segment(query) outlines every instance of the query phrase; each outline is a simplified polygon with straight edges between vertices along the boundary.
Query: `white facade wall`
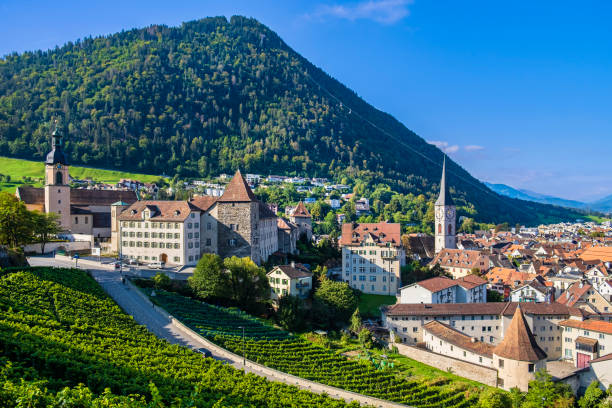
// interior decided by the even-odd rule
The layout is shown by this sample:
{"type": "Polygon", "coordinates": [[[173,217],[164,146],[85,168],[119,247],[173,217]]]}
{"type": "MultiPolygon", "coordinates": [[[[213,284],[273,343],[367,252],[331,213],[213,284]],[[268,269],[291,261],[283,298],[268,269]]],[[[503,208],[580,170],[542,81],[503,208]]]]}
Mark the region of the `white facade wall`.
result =
{"type": "Polygon", "coordinates": [[[278,235],[277,218],[262,218],[264,219],[259,219],[258,226],[260,245],[259,244],[260,254],[260,258],[262,262],[265,262],[269,256],[278,250],[278,235]]]}
{"type": "Polygon", "coordinates": [[[200,254],[207,253],[217,253],[218,249],[217,236],[218,238],[217,230],[218,226],[217,224],[217,220],[211,212],[205,211],[200,216],[200,254]]]}
{"type": "Polygon", "coordinates": [[[374,244],[370,245],[366,241],[362,246],[346,246],[342,248],[342,256],[343,260],[342,273],[342,280],[348,283],[353,288],[360,290],[365,293],[387,295],[395,296],[400,286],[400,277],[401,267],[405,262],[405,254],[402,247],[379,247],[374,244]]]}
{"type": "Polygon", "coordinates": [[[511,302],[520,302],[524,299],[529,298],[534,298],[536,302],[546,302],[546,294],[539,291],[528,285],[522,287],[515,290],[511,292],[510,299],[511,302]]]}
{"type": "Polygon", "coordinates": [[[562,333],[563,339],[562,343],[563,353],[562,358],[571,361],[575,366],[577,362],[577,353],[587,354],[593,359],[612,353],[612,334],[603,333],[591,330],[587,330],[579,328],[565,327],[562,333]],[[576,349],[576,337],[584,337],[595,340],[598,342],[595,353],[590,353],[587,351],[576,349]]]}
{"type": "MultiPolygon", "coordinates": [[[[423,326],[434,319],[448,325],[468,336],[474,337],[483,342],[496,345],[502,340],[504,334],[512,319],[512,315],[507,316],[491,315],[455,315],[451,316],[385,316],[384,323],[387,328],[400,338],[401,342],[408,345],[413,345],[424,341],[423,332],[423,326]]],[[[562,347],[562,329],[559,323],[569,317],[565,315],[533,315],[525,313],[525,318],[538,344],[547,354],[550,361],[561,357],[562,347]]]]}
{"type": "Polygon", "coordinates": [[[426,348],[430,351],[460,360],[488,367],[493,367],[493,361],[492,356],[488,356],[482,355],[450,343],[438,337],[424,329],[423,331],[426,348]]]}

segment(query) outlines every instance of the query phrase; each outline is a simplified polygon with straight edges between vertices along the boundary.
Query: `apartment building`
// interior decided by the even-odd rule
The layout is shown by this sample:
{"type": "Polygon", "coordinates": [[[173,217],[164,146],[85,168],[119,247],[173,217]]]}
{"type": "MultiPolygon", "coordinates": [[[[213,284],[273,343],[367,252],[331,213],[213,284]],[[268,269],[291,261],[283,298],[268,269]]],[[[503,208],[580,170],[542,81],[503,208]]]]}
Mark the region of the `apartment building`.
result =
{"type": "Polygon", "coordinates": [[[342,225],[342,235],[339,242],[342,249],[342,279],[352,287],[368,294],[396,295],[400,286],[400,276],[401,268],[405,263],[405,253],[401,241],[401,231],[400,224],[384,223],[354,224],[350,223],[342,225]]]}
{"type": "Polygon", "coordinates": [[[429,266],[434,267],[437,263],[455,279],[471,274],[473,270],[477,270],[482,274],[491,268],[492,264],[488,256],[479,251],[470,250],[450,249],[445,249],[440,250],[431,262],[429,266]]]}
{"type": "Polygon", "coordinates": [[[118,220],[120,224],[120,245],[122,256],[132,259],[148,262],[154,262],[158,261],[176,264],[195,265],[200,257],[200,209],[184,201],[138,201],[130,206],[119,215],[118,220]]]}
{"type": "Polygon", "coordinates": [[[293,263],[290,265],[282,265],[274,267],[271,271],[267,273],[271,290],[271,298],[276,301],[279,297],[288,295],[303,298],[307,298],[312,288],[312,282],[313,274],[302,265],[293,263]]]}
{"type": "Polygon", "coordinates": [[[578,368],[584,368],[588,366],[592,360],[598,359],[612,353],[612,323],[604,321],[591,319],[583,320],[575,318],[561,321],[560,325],[563,329],[563,339],[562,343],[563,353],[563,358],[572,362],[578,368]]]}
{"type": "Polygon", "coordinates": [[[444,277],[436,277],[419,282],[400,288],[400,303],[482,303],[486,302],[486,295],[487,281],[475,275],[469,275],[455,280],[444,277]]]}
{"type": "MultiPolygon", "coordinates": [[[[493,303],[395,304],[383,310],[383,321],[393,340],[397,337],[400,342],[409,345],[415,345],[424,341],[423,328],[426,324],[432,321],[437,321],[445,324],[464,334],[481,342],[496,345],[501,342],[519,303],[509,302],[495,302],[493,303]]],[[[520,305],[529,326],[539,345],[547,354],[549,359],[559,359],[562,354],[562,329],[558,326],[560,322],[568,319],[571,315],[582,316],[580,310],[555,303],[525,303],[520,305]]]]}

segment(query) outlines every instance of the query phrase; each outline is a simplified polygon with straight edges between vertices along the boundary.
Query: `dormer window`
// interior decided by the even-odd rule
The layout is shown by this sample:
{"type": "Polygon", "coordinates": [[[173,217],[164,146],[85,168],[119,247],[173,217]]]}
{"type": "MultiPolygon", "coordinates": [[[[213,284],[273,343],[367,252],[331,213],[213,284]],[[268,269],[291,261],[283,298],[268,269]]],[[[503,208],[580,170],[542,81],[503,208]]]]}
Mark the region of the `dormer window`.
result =
{"type": "Polygon", "coordinates": [[[175,210],[175,216],[176,216],[180,215],[180,211],[179,210],[175,210]]]}
{"type": "Polygon", "coordinates": [[[137,212],[137,210],[133,209],[131,211],[132,216],[133,214],[134,216],[137,212]]]}

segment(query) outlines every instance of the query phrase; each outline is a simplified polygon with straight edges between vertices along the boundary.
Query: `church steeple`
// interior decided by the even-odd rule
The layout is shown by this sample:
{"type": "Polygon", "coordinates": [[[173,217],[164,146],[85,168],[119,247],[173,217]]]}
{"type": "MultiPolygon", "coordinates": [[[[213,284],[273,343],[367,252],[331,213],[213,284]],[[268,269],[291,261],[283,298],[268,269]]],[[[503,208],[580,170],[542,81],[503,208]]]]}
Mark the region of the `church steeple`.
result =
{"type": "Polygon", "coordinates": [[[448,185],[446,182],[446,154],[444,157],[440,187],[440,192],[437,200],[435,205],[448,206],[455,205],[451,195],[449,191],[448,185]]]}
{"type": "Polygon", "coordinates": [[[45,163],[48,165],[57,165],[55,164],[67,165],[66,157],[62,149],[62,136],[58,128],[59,128],[58,122],[59,121],[55,120],[54,125],[54,129],[52,133],[52,150],[47,155],[45,163]]]}

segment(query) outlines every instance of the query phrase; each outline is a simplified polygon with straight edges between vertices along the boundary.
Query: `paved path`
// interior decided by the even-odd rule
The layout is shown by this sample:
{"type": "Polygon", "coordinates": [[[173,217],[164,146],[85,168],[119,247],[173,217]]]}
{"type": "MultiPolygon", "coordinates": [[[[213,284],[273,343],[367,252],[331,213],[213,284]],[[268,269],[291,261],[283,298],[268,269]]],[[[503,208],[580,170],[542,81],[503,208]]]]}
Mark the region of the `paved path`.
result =
{"type": "MultiPolygon", "coordinates": [[[[163,338],[174,344],[178,344],[192,349],[203,348],[210,350],[214,358],[229,364],[238,369],[264,377],[272,381],[283,382],[312,392],[323,393],[335,398],[341,398],[347,401],[354,401],[373,406],[387,408],[403,408],[407,406],[342,390],[289,375],[248,361],[245,367],[242,357],[233,354],[210,343],[196,335],[192,335],[190,330],[170,318],[151,304],[145,297],[121,282],[121,274],[111,266],[102,265],[97,268],[78,265],[82,269],[88,269],[94,278],[125,312],[133,316],[136,322],[145,326],[158,337],[163,338]]],[[[74,267],[74,262],[56,259],[49,257],[32,257],[27,259],[31,266],[41,266],[74,267]]]]}

